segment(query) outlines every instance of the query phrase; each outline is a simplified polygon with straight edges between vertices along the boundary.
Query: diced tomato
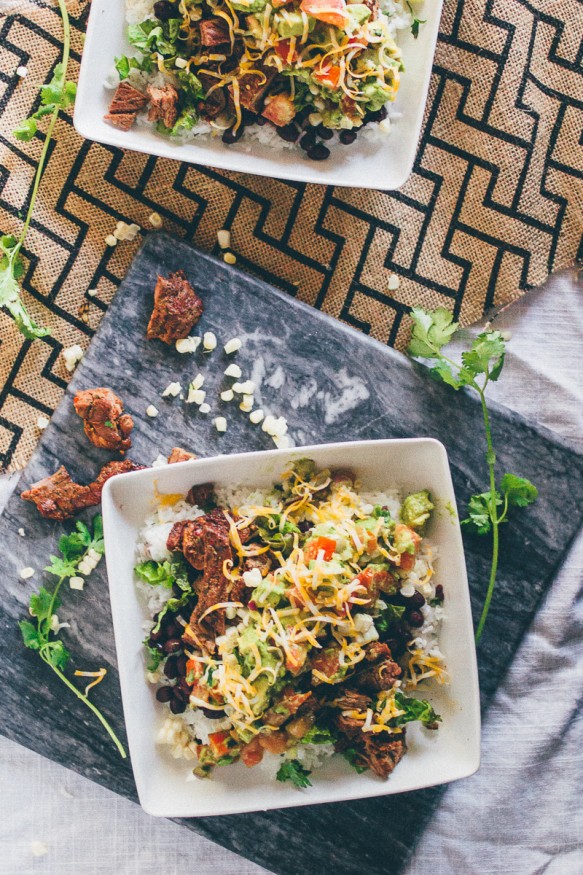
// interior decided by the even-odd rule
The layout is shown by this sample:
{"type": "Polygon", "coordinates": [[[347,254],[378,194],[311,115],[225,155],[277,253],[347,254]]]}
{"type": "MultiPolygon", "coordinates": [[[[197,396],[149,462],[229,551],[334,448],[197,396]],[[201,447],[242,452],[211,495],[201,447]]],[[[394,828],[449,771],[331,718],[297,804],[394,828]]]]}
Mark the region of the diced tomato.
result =
{"type": "Polygon", "coordinates": [[[312,697],[312,693],[311,691],[304,693],[296,693],[289,689],[291,688],[285,688],[280,704],[287,709],[289,716],[295,714],[298,710],[306,701],[312,697]]]}
{"type": "Polygon", "coordinates": [[[284,752],[287,746],[288,739],[285,730],[280,730],[275,732],[263,733],[258,736],[261,747],[271,753],[276,754],[280,754],[284,752]]]}
{"type": "Polygon", "coordinates": [[[294,103],[288,95],[283,94],[279,94],[272,97],[263,110],[262,115],[278,127],[283,127],[289,124],[293,119],[296,114],[296,109],[294,103]]]}
{"type": "Polygon", "coordinates": [[[302,11],[316,19],[332,25],[339,28],[344,28],[348,19],[348,14],[345,0],[302,0],[300,7],[302,11]]]}
{"type": "Polygon", "coordinates": [[[403,533],[414,543],[414,553],[405,552],[401,553],[399,567],[403,570],[408,571],[412,569],[415,563],[417,551],[422,540],[422,537],[416,531],[400,523],[395,526],[395,536],[398,537],[399,533],[403,533]]]}
{"type": "Polygon", "coordinates": [[[290,644],[286,651],[286,669],[295,675],[299,673],[303,667],[307,656],[307,652],[305,648],[296,644],[290,644]]]}
{"type": "Polygon", "coordinates": [[[193,678],[199,678],[202,676],[204,668],[202,664],[198,661],[193,659],[189,659],[186,664],[186,674],[187,678],[191,673],[193,678]]]}
{"type": "Polygon", "coordinates": [[[260,763],[263,758],[263,749],[256,736],[254,739],[242,748],[240,755],[241,759],[245,765],[250,768],[260,763]]]}
{"type": "Polygon", "coordinates": [[[275,52],[282,60],[288,63],[292,63],[298,58],[298,54],[295,49],[290,53],[291,40],[287,39],[281,39],[275,46],[275,52]]]}
{"type": "Polygon", "coordinates": [[[328,678],[332,678],[336,675],[340,668],[339,655],[339,648],[330,647],[320,651],[313,657],[311,662],[312,668],[317,670],[323,674],[328,678]]]}
{"type": "Polygon", "coordinates": [[[230,750],[230,746],[229,743],[231,739],[230,733],[227,731],[220,731],[222,732],[210,733],[208,737],[210,746],[214,757],[218,759],[229,754],[230,750]]]}
{"type": "Polygon", "coordinates": [[[388,592],[394,585],[394,578],[387,570],[368,567],[358,574],[358,579],[363,587],[365,587],[367,592],[371,597],[371,601],[376,599],[379,591],[388,592]]]}
{"type": "Polygon", "coordinates": [[[336,540],[321,536],[310,541],[306,546],[304,550],[304,556],[306,563],[317,558],[318,554],[323,551],[325,561],[329,561],[332,557],[336,548],[336,540]]]}
{"type": "Polygon", "coordinates": [[[313,77],[329,88],[336,89],[338,86],[341,72],[339,67],[331,64],[330,66],[314,70],[313,77]]]}
{"type": "Polygon", "coordinates": [[[271,0],[271,6],[275,8],[279,8],[284,6],[288,3],[292,1],[290,0],[271,0]]]}

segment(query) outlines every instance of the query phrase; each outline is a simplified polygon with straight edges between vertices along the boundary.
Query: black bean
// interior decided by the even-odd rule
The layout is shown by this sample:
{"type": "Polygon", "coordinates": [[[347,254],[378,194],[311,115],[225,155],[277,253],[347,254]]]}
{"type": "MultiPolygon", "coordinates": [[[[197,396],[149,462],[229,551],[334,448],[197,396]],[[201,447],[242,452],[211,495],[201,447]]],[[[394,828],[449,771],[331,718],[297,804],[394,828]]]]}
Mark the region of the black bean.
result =
{"type": "Polygon", "coordinates": [[[330,155],[330,150],[325,146],[321,143],[317,143],[308,149],[307,154],[308,158],[312,160],[319,161],[327,159],[330,155]]]}
{"type": "Polygon", "coordinates": [[[306,520],[304,520],[297,523],[297,526],[302,534],[306,534],[313,527],[312,523],[306,520]]]}
{"type": "Polygon", "coordinates": [[[276,128],[278,136],[287,142],[295,142],[298,138],[299,132],[295,124],[291,123],[290,124],[276,128]]]}
{"type": "Polygon", "coordinates": [[[179,686],[175,686],[172,690],[173,694],[173,700],[184,702],[188,702],[190,694],[190,691],[186,692],[179,686]]]}
{"type": "Polygon", "coordinates": [[[182,627],[172,619],[164,628],[164,630],[167,638],[172,639],[180,637],[182,633],[182,627]]]}
{"type": "Polygon", "coordinates": [[[340,143],[344,145],[350,145],[355,141],[357,137],[357,133],[352,130],[343,130],[340,132],[339,139],[340,143]]]}
{"type": "Polygon", "coordinates": [[[307,152],[315,145],[315,137],[312,129],[308,129],[304,134],[300,140],[299,144],[302,149],[307,152]]]}
{"type": "Polygon", "coordinates": [[[179,677],[177,681],[176,687],[180,689],[188,698],[192,692],[191,686],[184,677],[179,677]]]}
{"type": "Polygon", "coordinates": [[[386,107],[382,107],[379,111],[371,112],[367,113],[365,120],[367,122],[373,122],[377,123],[383,120],[387,117],[387,111],[386,107]]]}
{"type": "Polygon", "coordinates": [[[177,667],[177,657],[171,655],[166,661],[164,667],[164,673],[167,678],[172,680],[176,678],[178,674],[177,667]]]}
{"type": "Polygon", "coordinates": [[[182,713],[186,710],[187,704],[186,702],[175,698],[173,698],[170,703],[170,709],[172,713],[176,715],[182,713]]]}
{"type": "Polygon", "coordinates": [[[156,698],[159,702],[166,703],[172,699],[173,695],[173,689],[169,686],[163,686],[158,689],[156,693],[156,698]]]}
{"type": "Polygon", "coordinates": [[[173,594],[176,598],[180,598],[182,596],[183,592],[182,588],[176,583],[175,582],[172,586],[172,590],[173,594]]]}
{"type": "Polygon", "coordinates": [[[242,111],[242,118],[244,125],[251,125],[256,123],[258,118],[256,114],[251,111],[247,109],[243,108],[242,111]]]}
{"type": "Polygon", "coordinates": [[[424,619],[423,614],[419,611],[411,611],[407,616],[407,620],[410,626],[419,627],[423,625],[424,619]]]}
{"type": "Polygon", "coordinates": [[[148,641],[149,646],[153,647],[161,644],[165,636],[161,629],[156,632],[151,632],[148,641]]]}
{"type": "Polygon", "coordinates": [[[225,131],[222,136],[222,141],[227,144],[234,144],[240,139],[244,131],[244,127],[242,123],[235,132],[232,128],[225,131]]]}
{"type": "Polygon", "coordinates": [[[331,129],[326,127],[322,124],[319,124],[316,128],[316,132],[317,136],[324,140],[330,140],[333,136],[335,132],[331,129]]]}
{"type": "Polygon", "coordinates": [[[406,598],[406,603],[408,608],[414,608],[418,609],[422,607],[426,602],[426,601],[422,594],[416,591],[412,596],[406,598]]]}
{"type": "Polygon", "coordinates": [[[180,640],[176,638],[167,640],[162,649],[167,653],[175,653],[181,649],[182,645],[180,640]]]}
{"type": "Polygon", "coordinates": [[[444,592],[443,587],[440,583],[436,586],[435,593],[435,597],[442,602],[444,601],[444,592]]]}
{"type": "Polygon", "coordinates": [[[177,672],[178,676],[184,677],[186,675],[187,657],[183,654],[178,656],[176,666],[177,664],[177,672]]]}
{"type": "Polygon", "coordinates": [[[209,709],[202,708],[200,709],[207,718],[212,720],[217,719],[221,719],[226,716],[223,710],[218,711],[209,709]]]}
{"type": "Polygon", "coordinates": [[[175,6],[167,0],[158,0],[154,4],[154,12],[156,17],[161,21],[165,22],[171,19],[180,17],[180,14],[175,6]]]}

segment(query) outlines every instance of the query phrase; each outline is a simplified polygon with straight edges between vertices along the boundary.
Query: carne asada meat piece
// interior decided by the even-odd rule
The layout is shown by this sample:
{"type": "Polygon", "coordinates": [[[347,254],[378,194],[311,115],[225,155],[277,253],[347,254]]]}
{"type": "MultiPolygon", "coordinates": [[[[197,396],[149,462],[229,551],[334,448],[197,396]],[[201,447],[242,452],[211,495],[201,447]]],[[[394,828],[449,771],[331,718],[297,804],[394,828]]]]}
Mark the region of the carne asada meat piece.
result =
{"type": "Polygon", "coordinates": [[[186,498],[187,502],[194,506],[196,505],[206,511],[212,510],[216,505],[215,487],[213,483],[204,483],[193,486],[188,492],[186,498]]]}
{"type": "Polygon", "coordinates": [[[82,485],[74,482],[65,467],[61,466],[54,474],[39,481],[20,494],[21,498],[35,504],[39,512],[44,518],[62,521],[71,517],[84,508],[95,506],[100,503],[103,486],[108,479],[116,474],[134,470],[141,470],[144,466],[134,464],[129,460],[111,462],[103,467],[95,481],[88,485],[82,485]]]}
{"type": "MultiPolygon", "coordinates": [[[[256,113],[260,110],[263,99],[277,72],[275,68],[266,67],[262,65],[257,65],[262,75],[256,72],[246,73],[238,77],[239,89],[239,99],[242,107],[252,112],[256,113]]],[[[229,92],[233,95],[233,86],[229,85],[229,92]]]]}
{"type": "Polygon", "coordinates": [[[118,86],[109,105],[108,113],[104,117],[105,120],[109,121],[115,126],[125,131],[129,130],[135,121],[138,112],[144,108],[148,101],[147,96],[126,81],[122,81],[118,86]]]}
{"type": "Polygon", "coordinates": [[[354,681],[357,687],[366,691],[377,692],[390,689],[394,686],[395,681],[402,676],[402,669],[392,658],[391,650],[385,643],[375,642],[367,648],[366,660],[368,664],[354,674],[354,681]]]}
{"type": "Polygon", "coordinates": [[[231,42],[229,27],[225,20],[217,17],[201,21],[199,25],[201,43],[203,47],[211,48],[225,45],[231,42]]]}
{"type": "Polygon", "coordinates": [[[180,462],[191,460],[197,458],[196,454],[187,451],[179,447],[173,447],[168,457],[168,464],[174,464],[180,462]]]}
{"type": "Polygon", "coordinates": [[[147,86],[147,95],[150,101],[150,105],[148,115],[148,121],[154,122],[161,121],[166,128],[171,129],[176,122],[178,115],[177,103],[178,101],[178,92],[173,85],[168,83],[160,87],[150,85],[147,86]]]}
{"type": "Polygon", "coordinates": [[[282,93],[272,97],[263,109],[262,116],[266,118],[278,127],[284,127],[291,123],[297,112],[293,100],[287,95],[282,93]]]}
{"type": "Polygon", "coordinates": [[[377,775],[382,778],[388,778],[407,750],[404,732],[398,736],[389,736],[384,733],[363,733],[363,747],[357,746],[358,758],[377,775]]]}
{"type": "Polygon", "coordinates": [[[203,311],[203,303],[190,284],[182,270],[178,270],[167,277],[159,276],[154,292],[154,307],[146,332],[148,339],[158,338],[169,345],[173,345],[176,341],[187,337],[190,331],[200,318],[203,311]]]}
{"type": "Polygon", "coordinates": [[[105,387],[89,389],[78,392],[73,401],[75,410],[84,422],[84,432],[91,443],[100,448],[119,451],[123,454],[131,445],[130,434],[134,426],[133,419],[127,414],[123,414],[124,405],[120,398],[110,389],[105,387]]]}
{"type": "Polygon", "coordinates": [[[371,697],[364,693],[351,689],[344,689],[339,696],[335,697],[331,703],[334,706],[343,711],[350,710],[366,711],[371,706],[372,702],[371,697]]]}

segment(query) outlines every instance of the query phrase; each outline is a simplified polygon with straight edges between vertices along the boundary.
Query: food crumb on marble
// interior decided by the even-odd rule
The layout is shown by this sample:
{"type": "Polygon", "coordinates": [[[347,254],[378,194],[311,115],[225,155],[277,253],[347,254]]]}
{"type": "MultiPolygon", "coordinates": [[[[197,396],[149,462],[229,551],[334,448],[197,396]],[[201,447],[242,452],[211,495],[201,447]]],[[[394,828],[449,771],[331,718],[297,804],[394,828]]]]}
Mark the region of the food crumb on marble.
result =
{"type": "Polygon", "coordinates": [[[242,342],[240,338],[234,337],[229,340],[224,346],[224,350],[227,355],[231,354],[238,351],[242,347],[242,342]]]}
{"type": "Polygon", "coordinates": [[[20,577],[24,580],[30,579],[35,573],[35,569],[29,566],[20,569],[19,573],[20,577]]]}
{"type": "Polygon", "coordinates": [[[153,418],[158,416],[159,411],[158,410],[153,404],[150,404],[146,409],[146,415],[153,418]]]}
{"type": "Polygon", "coordinates": [[[48,846],[43,842],[36,840],[31,842],[30,846],[31,852],[34,857],[40,857],[48,854],[48,846]]]}

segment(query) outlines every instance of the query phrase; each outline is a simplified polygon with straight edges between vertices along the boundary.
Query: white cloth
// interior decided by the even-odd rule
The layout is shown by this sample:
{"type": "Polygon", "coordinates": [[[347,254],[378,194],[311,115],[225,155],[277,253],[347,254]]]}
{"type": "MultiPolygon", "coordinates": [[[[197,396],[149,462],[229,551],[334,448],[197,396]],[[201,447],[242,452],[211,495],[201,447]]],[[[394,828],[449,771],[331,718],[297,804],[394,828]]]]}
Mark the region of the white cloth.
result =
{"type": "MultiPolygon", "coordinates": [[[[415,852],[406,875],[539,875],[581,875],[583,871],[583,759],[581,702],[583,686],[583,600],[582,596],[583,540],[580,536],[528,634],[506,679],[491,705],[484,727],[482,768],[475,777],[451,786],[415,852]]],[[[13,875],[161,875],[189,872],[200,875],[260,875],[266,871],[170,822],[153,819],[131,803],[5,739],[0,739],[0,871],[13,875]],[[33,857],[33,842],[47,847],[42,859],[33,857]]],[[[513,332],[502,382],[491,387],[491,396],[583,446],[583,296],[573,273],[552,278],[545,289],[532,292],[495,321],[497,326],[513,332]]]]}

